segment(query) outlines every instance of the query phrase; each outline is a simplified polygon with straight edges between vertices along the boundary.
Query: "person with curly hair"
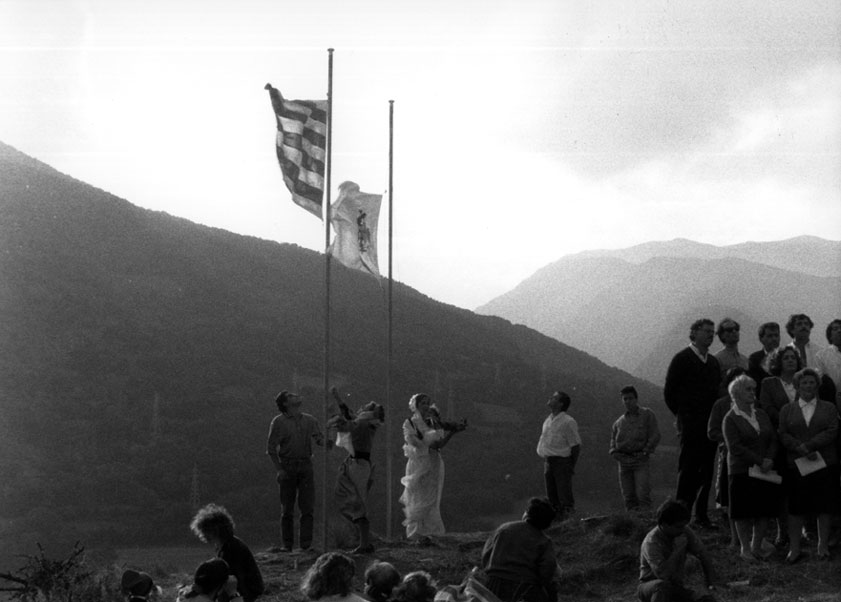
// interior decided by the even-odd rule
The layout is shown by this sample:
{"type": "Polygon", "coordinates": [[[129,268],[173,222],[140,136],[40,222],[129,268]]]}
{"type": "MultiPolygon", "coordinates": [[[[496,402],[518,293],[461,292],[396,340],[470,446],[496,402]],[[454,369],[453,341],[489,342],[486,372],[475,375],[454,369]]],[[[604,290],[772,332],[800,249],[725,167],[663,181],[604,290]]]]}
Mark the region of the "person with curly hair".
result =
{"type": "Polygon", "coordinates": [[[333,602],[366,602],[363,598],[352,592],[352,583],[355,572],[354,562],[347,556],[340,553],[331,552],[320,555],[304,576],[300,588],[304,595],[311,600],[321,600],[333,602]]]}
{"type": "Polygon", "coordinates": [[[433,602],[437,592],[435,584],[430,574],[424,571],[415,571],[407,574],[403,579],[399,586],[395,589],[391,602],[433,602]]]}
{"type": "Polygon", "coordinates": [[[401,582],[401,578],[400,574],[392,564],[387,562],[379,561],[371,564],[365,571],[365,586],[364,593],[366,597],[373,602],[390,602],[393,591],[401,582]]]}
{"type": "Polygon", "coordinates": [[[238,591],[242,595],[244,602],[252,602],[264,592],[264,584],[261,572],[249,547],[240,539],[234,535],[234,522],[230,514],[224,507],[214,504],[208,504],[199,510],[194,517],[190,525],[191,530],[201,541],[214,545],[217,552],[217,557],[225,561],[229,568],[230,574],[236,578],[238,591]]]}

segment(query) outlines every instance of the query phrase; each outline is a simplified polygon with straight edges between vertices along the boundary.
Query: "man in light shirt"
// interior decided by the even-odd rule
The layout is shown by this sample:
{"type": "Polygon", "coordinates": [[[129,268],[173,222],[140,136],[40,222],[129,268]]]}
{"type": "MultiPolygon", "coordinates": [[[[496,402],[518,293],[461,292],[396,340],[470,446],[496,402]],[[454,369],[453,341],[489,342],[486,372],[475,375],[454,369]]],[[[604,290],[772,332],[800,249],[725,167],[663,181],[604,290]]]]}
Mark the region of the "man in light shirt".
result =
{"type": "Polygon", "coordinates": [[[812,368],[816,367],[816,355],[821,349],[819,346],[810,342],[810,335],[811,331],[814,327],[813,321],[805,314],[792,314],[786,324],[786,331],[793,340],[789,345],[797,350],[801,357],[803,364],[803,368],[808,367],[812,368]]]}
{"type": "Polygon", "coordinates": [[[816,358],[817,368],[823,376],[832,380],[836,389],[836,399],[828,401],[834,401],[839,408],[841,408],[841,319],[833,319],[827,327],[826,332],[826,336],[829,346],[823,349],[816,354],[816,358]]]}
{"type": "Polygon", "coordinates": [[[547,403],[551,412],[544,422],[540,439],[537,448],[537,454],[545,460],[544,473],[547,496],[555,509],[557,518],[562,520],[574,512],[574,498],[572,488],[572,477],[580,452],[581,442],[576,421],[566,413],[571,403],[570,395],[556,390],[547,403]]]}

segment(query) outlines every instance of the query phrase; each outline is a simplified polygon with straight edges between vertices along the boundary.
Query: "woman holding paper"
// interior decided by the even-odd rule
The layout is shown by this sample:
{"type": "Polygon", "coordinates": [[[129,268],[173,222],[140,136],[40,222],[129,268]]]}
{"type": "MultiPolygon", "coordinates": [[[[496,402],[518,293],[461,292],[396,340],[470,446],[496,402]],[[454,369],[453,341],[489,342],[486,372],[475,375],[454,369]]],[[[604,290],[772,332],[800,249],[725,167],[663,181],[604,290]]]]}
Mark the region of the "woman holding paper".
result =
{"type": "Polygon", "coordinates": [[[777,437],[769,417],[764,411],[756,407],[756,382],[747,375],[736,376],[727,389],[733,402],[730,411],[725,415],[722,425],[727,452],[730,517],[734,520],[741,549],[741,558],[748,561],[756,561],[763,555],[762,544],[768,521],[777,515],[779,504],[778,500],[781,480],[773,470],[773,461],[777,448],[777,437]]]}
{"type": "Polygon", "coordinates": [[[810,368],[805,368],[794,375],[794,383],[797,390],[797,399],[780,410],[779,430],[780,440],[787,451],[787,489],[789,496],[789,528],[790,550],[786,560],[791,564],[801,559],[800,539],[804,515],[817,514],[818,539],[817,554],[819,559],[829,559],[828,543],[831,515],[837,509],[841,500],[841,486],[839,482],[839,461],[836,443],[838,428],[838,412],[834,404],[817,398],[820,377],[816,371],[810,368]]]}

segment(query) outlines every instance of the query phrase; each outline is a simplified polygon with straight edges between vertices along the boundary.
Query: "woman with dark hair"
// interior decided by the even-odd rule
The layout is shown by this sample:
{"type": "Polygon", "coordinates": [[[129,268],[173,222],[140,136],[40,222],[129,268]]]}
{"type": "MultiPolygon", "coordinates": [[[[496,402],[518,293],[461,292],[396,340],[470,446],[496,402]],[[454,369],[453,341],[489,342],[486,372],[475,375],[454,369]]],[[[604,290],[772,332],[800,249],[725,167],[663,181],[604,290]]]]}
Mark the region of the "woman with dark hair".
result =
{"type": "Polygon", "coordinates": [[[193,532],[201,541],[214,545],[217,552],[217,557],[225,561],[229,568],[230,572],[236,579],[238,590],[245,602],[252,602],[264,592],[264,582],[259,568],[249,547],[234,534],[234,522],[231,515],[224,507],[214,504],[208,504],[199,510],[192,520],[190,527],[193,532]]]}
{"type": "Polygon", "coordinates": [[[300,589],[309,600],[328,600],[332,602],[366,602],[363,598],[352,592],[352,583],[355,572],[355,566],[353,562],[348,556],[338,553],[327,553],[320,556],[305,574],[300,589]]]}
{"type": "Polygon", "coordinates": [[[446,424],[441,421],[436,408],[428,395],[422,393],[412,396],[408,404],[413,415],[403,423],[404,444],[403,448],[407,461],[405,476],[401,480],[404,490],[399,500],[404,507],[406,534],[407,538],[427,538],[431,535],[441,535],[446,531],[440,514],[440,503],[443,491],[444,473],[444,463],[439,452],[457,431],[463,430],[466,425],[464,421],[453,424],[446,424]]]}
{"type": "Polygon", "coordinates": [[[393,590],[401,583],[401,578],[400,574],[394,566],[387,562],[378,561],[371,564],[365,571],[365,585],[364,594],[372,602],[390,602],[393,590]]]}
{"type": "Polygon", "coordinates": [[[795,373],[794,382],[797,392],[797,400],[786,405],[780,410],[779,425],[780,441],[787,451],[786,487],[789,497],[789,515],[788,528],[790,547],[786,562],[795,563],[801,558],[800,539],[805,515],[816,514],[818,535],[817,552],[818,559],[829,559],[828,540],[831,517],[841,503],[841,493],[839,459],[836,441],[838,430],[838,412],[834,404],[817,398],[820,375],[810,367],[795,373]]]}
{"type": "Polygon", "coordinates": [[[756,383],[748,376],[742,375],[735,378],[727,388],[733,404],[723,421],[724,438],[727,448],[727,455],[730,503],[730,518],[734,520],[741,548],[741,557],[745,560],[754,561],[763,556],[762,544],[768,518],[777,516],[778,507],[779,485],[750,475],[751,469],[757,469],[762,474],[767,474],[773,469],[777,446],[777,437],[770,420],[765,412],[755,407],[756,383]]]}
{"type": "Polygon", "coordinates": [[[793,401],[796,397],[796,389],[793,381],[795,373],[803,368],[801,357],[795,348],[787,346],[776,349],[769,360],[769,370],[772,376],[763,380],[761,384],[759,402],[759,406],[769,417],[774,427],[778,427],[780,410],[784,405],[793,401]]]}
{"type": "MultiPolygon", "coordinates": [[[[779,415],[782,408],[796,399],[796,388],[794,384],[794,375],[803,368],[801,355],[791,346],[777,348],[771,355],[769,362],[769,371],[773,376],[763,379],[761,385],[758,406],[767,414],[775,430],[779,431],[779,415]]],[[[779,548],[785,547],[788,543],[788,532],[787,491],[784,489],[780,498],[780,506],[776,520],[777,532],[774,544],[779,548]]],[[[775,466],[782,475],[787,469],[786,449],[780,442],[775,460],[775,466]]]]}

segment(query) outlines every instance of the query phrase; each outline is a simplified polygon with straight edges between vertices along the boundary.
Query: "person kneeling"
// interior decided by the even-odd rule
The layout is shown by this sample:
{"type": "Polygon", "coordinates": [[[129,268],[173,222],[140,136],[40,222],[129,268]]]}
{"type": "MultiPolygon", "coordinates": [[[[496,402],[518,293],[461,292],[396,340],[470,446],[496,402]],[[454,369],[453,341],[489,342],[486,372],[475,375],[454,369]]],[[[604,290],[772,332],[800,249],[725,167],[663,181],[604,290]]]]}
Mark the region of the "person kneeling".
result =
{"type": "Polygon", "coordinates": [[[688,527],[690,512],[683,503],[668,499],[657,509],[657,526],[648,533],[642,543],[640,551],[640,582],[638,588],[638,597],[641,602],[688,602],[713,601],[714,597],[710,594],[699,596],[682,584],[687,553],[694,555],[700,560],[708,590],[714,591],[714,573],[709,555],[699,537],[688,527]]]}
{"type": "Polygon", "coordinates": [[[484,547],[482,557],[483,568],[487,577],[486,587],[504,602],[524,601],[529,602],[546,602],[557,598],[557,590],[555,580],[558,570],[552,542],[543,532],[551,525],[556,511],[548,499],[531,498],[522,520],[502,524],[487,541],[484,547]]]}

